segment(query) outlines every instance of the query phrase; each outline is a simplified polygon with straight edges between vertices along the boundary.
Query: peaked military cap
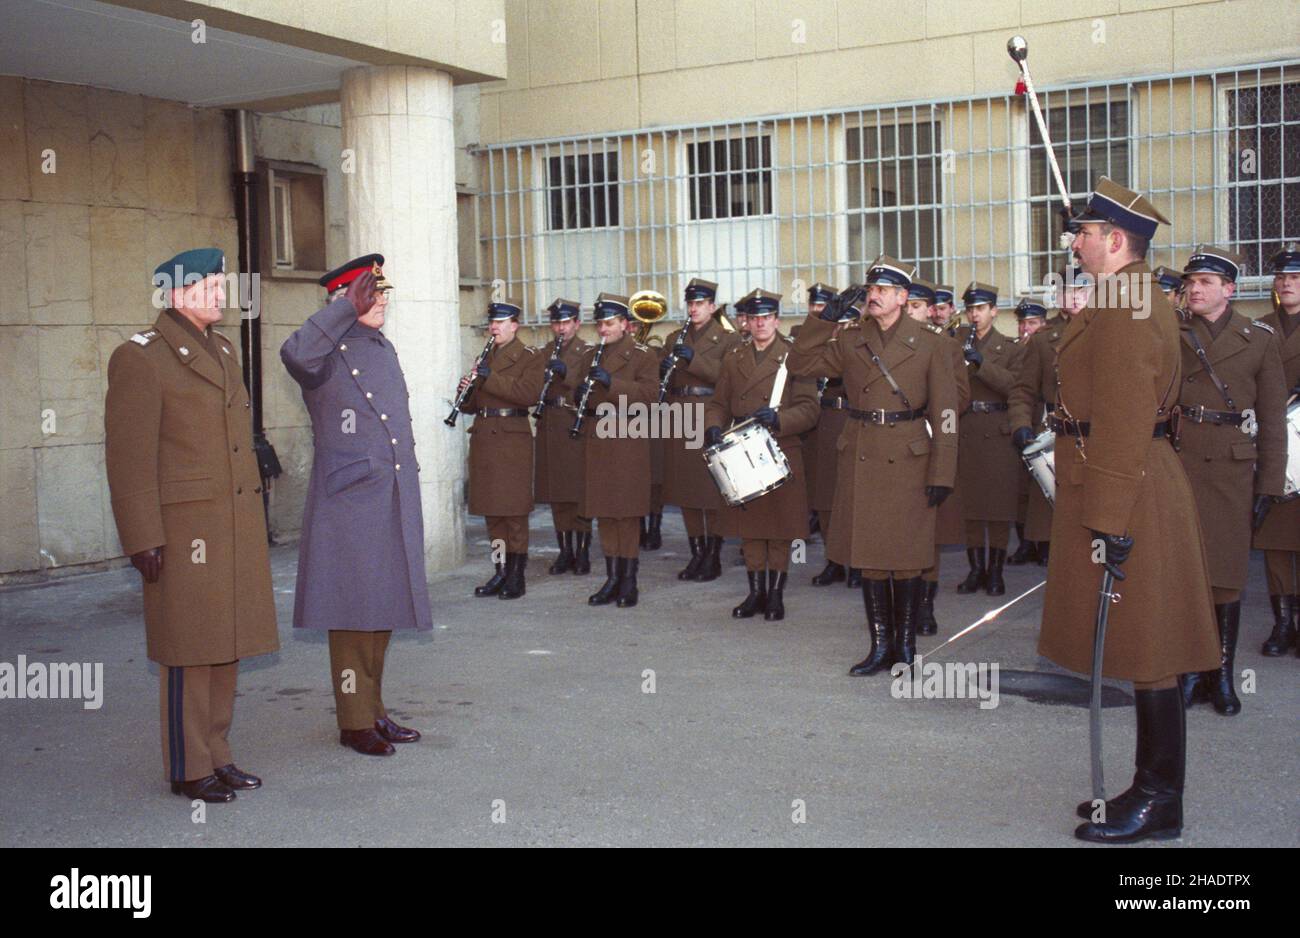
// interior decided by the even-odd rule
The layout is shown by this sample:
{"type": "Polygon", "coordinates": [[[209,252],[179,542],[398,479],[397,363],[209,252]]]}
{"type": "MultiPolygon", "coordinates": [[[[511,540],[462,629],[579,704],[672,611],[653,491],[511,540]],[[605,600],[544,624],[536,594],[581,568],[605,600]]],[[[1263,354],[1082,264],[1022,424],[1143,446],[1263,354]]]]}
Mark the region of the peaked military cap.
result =
{"type": "Polygon", "coordinates": [[[507,297],[504,301],[490,302],[487,309],[489,321],[507,320],[520,318],[522,311],[522,302],[516,298],[507,297]]]}
{"type": "Polygon", "coordinates": [[[182,288],[188,283],[198,282],[209,275],[225,273],[225,261],[224,254],[219,248],[198,248],[181,252],[158,266],[153,273],[153,286],[169,289],[182,288]]]}
{"type": "Polygon", "coordinates": [[[594,320],[599,321],[617,316],[629,317],[629,297],[603,292],[597,296],[594,306],[594,320]]]}
{"type": "Polygon", "coordinates": [[[1163,265],[1158,267],[1153,271],[1153,275],[1156,279],[1162,291],[1166,292],[1175,291],[1181,288],[1182,280],[1182,273],[1163,265]]]}
{"type": "Polygon", "coordinates": [[[782,295],[761,289],[754,289],[737,304],[738,309],[743,303],[746,309],[747,315],[757,317],[769,315],[779,315],[782,295]]]}
{"type": "Polygon", "coordinates": [[[1102,175],[1083,212],[1070,219],[1070,231],[1077,231],[1077,225],[1089,223],[1110,223],[1147,239],[1153,236],[1159,224],[1171,224],[1145,196],[1115,182],[1108,177],[1102,175]]]}
{"type": "Polygon", "coordinates": [[[574,319],[580,319],[580,305],[577,301],[561,298],[557,298],[546,308],[551,322],[556,322],[574,319]]]}
{"type": "Polygon", "coordinates": [[[687,284],[684,291],[684,298],[687,303],[696,300],[715,300],[718,284],[701,278],[692,278],[687,284]]]}
{"type": "Polygon", "coordinates": [[[1039,317],[1045,318],[1047,314],[1047,309],[1042,303],[1032,296],[1028,295],[1022,295],[1015,308],[1015,313],[1018,319],[1023,319],[1039,317]]]}
{"type": "Polygon", "coordinates": [[[1183,276],[1193,273],[1212,273],[1223,277],[1231,282],[1235,282],[1245,264],[1244,255],[1226,249],[1203,244],[1198,246],[1188,260],[1183,272],[1183,276]]]}
{"type": "Polygon", "coordinates": [[[367,270],[371,271],[376,276],[376,290],[385,291],[392,289],[391,283],[384,278],[382,270],[384,259],[382,254],[374,253],[355,258],[338,267],[322,276],[318,282],[329,293],[345,287],[367,270]]]}
{"type": "Polygon", "coordinates": [[[1295,272],[1300,272],[1300,245],[1291,242],[1283,249],[1274,254],[1270,260],[1271,269],[1274,274],[1295,272]]]}
{"type": "Polygon", "coordinates": [[[955,288],[951,285],[939,284],[935,286],[935,304],[954,303],[955,288]]]}
{"type": "Polygon", "coordinates": [[[828,303],[838,292],[834,287],[818,281],[808,288],[808,305],[828,303]]]}
{"type": "Polygon", "coordinates": [[[881,284],[905,287],[910,287],[915,268],[887,255],[881,254],[873,262],[868,271],[865,281],[867,285],[881,284]]]}
{"type": "Polygon", "coordinates": [[[967,307],[983,304],[997,305],[998,297],[998,287],[972,280],[963,293],[963,301],[967,307]]]}
{"type": "Polygon", "coordinates": [[[928,281],[919,278],[913,279],[909,288],[908,299],[920,299],[926,301],[928,305],[936,303],[936,285],[928,281]]]}

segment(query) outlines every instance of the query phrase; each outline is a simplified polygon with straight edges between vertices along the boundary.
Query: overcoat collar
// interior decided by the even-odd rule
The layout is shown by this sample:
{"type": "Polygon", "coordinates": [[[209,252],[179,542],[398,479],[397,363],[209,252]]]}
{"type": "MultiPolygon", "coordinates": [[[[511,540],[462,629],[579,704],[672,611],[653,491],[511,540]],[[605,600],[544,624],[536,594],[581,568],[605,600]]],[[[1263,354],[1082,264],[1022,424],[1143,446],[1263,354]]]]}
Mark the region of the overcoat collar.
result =
{"type": "Polygon", "coordinates": [[[737,352],[741,391],[743,392],[773,379],[791,346],[790,339],[778,330],[762,361],[755,363],[754,350],[752,346],[740,347],[737,352]]]}
{"type": "MultiPolygon", "coordinates": [[[[1252,327],[1250,320],[1240,314],[1230,305],[1225,314],[1229,319],[1217,337],[1208,342],[1199,334],[1196,336],[1200,341],[1212,366],[1248,348],[1254,332],[1263,331],[1252,327]]],[[[1195,352],[1195,347],[1191,341],[1192,323],[1185,323],[1180,326],[1180,339],[1183,345],[1195,352]]],[[[1192,374],[1204,370],[1197,355],[1197,364],[1189,369],[1184,374],[1192,374]]]]}
{"type": "MultiPolygon", "coordinates": [[[[155,327],[181,361],[202,377],[224,391],[227,391],[227,372],[200,347],[196,338],[164,312],[155,320],[155,327]]],[[[217,339],[218,345],[223,344],[217,339]]]]}
{"type": "MultiPolygon", "coordinates": [[[[891,373],[902,363],[915,354],[918,346],[923,340],[923,328],[920,323],[903,313],[893,329],[892,336],[887,344],[877,322],[869,317],[856,331],[852,344],[856,352],[869,361],[873,350],[891,373]]],[[[883,377],[883,372],[873,364],[869,366],[875,371],[868,384],[883,377]]]]}

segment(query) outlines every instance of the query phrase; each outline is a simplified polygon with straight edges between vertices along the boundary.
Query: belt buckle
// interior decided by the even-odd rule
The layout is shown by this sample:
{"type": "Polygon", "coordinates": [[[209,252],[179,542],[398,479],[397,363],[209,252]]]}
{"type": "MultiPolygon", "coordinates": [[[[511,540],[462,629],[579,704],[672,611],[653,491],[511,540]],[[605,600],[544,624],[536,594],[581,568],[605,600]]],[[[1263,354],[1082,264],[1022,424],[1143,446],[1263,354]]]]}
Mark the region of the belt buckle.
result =
{"type": "Polygon", "coordinates": [[[886,412],[884,408],[873,409],[867,413],[873,414],[872,422],[883,426],[886,422],[885,416],[886,412]],[[878,419],[876,419],[875,415],[879,415],[878,419]]]}
{"type": "Polygon", "coordinates": [[[1186,418],[1195,423],[1203,423],[1205,419],[1205,406],[1200,404],[1183,407],[1181,412],[1186,418]]]}

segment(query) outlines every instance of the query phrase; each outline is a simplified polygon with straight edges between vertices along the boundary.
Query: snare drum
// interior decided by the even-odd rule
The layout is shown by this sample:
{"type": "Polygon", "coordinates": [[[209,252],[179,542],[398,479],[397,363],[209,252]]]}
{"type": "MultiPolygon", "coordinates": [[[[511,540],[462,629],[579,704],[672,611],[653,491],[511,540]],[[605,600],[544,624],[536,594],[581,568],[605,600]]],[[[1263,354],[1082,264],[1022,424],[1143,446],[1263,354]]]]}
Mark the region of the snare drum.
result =
{"type": "Polygon", "coordinates": [[[1050,430],[1044,430],[1023,450],[1021,455],[1031,476],[1039,486],[1049,504],[1054,507],[1056,486],[1056,478],[1054,456],[1055,433],[1050,430]]]}
{"type": "Polygon", "coordinates": [[[1286,416],[1287,438],[1287,457],[1284,490],[1284,498],[1290,499],[1300,497],[1300,398],[1288,405],[1286,416]]]}
{"type": "Polygon", "coordinates": [[[744,504],[776,489],[790,477],[791,471],[788,460],[766,427],[750,420],[738,424],[724,434],[722,442],[706,449],[703,454],[707,466],[725,502],[732,507],[744,504]]]}

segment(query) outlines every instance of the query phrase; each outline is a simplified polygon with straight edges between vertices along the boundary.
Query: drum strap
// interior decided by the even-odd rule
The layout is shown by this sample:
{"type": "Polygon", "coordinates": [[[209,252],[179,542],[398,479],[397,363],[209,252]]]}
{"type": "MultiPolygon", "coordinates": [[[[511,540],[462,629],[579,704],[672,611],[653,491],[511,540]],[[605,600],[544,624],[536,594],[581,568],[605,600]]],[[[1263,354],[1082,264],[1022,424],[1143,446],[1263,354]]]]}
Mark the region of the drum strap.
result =
{"type": "Polygon", "coordinates": [[[864,339],[864,343],[873,364],[877,366],[891,387],[893,393],[899,396],[906,410],[913,410],[911,403],[883,361],[875,352],[868,341],[864,339]]]}
{"type": "Polygon", "coordinates": [[[1205,349],[1192,328],[1185,329],[1185,334],[1187,335],[1202,366],[1228,407],[1229,411],[1236,412],[1237,409],[1233,400],[1229,394],[1226,384],[1221,380],[1212,367],[1205,349]]]}

